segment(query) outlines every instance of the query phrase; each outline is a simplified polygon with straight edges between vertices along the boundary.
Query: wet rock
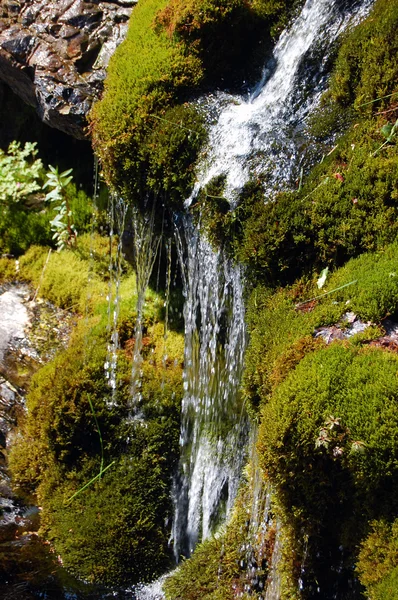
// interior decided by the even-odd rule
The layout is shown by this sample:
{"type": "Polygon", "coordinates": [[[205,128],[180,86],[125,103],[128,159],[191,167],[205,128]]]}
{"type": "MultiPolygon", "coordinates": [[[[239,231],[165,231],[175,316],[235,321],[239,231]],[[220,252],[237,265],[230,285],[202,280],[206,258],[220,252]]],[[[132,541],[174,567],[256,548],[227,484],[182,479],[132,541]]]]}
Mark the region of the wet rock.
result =
{"type": "Polygon", "coordinates": [[[5,354],[11,341],[17,339],[23,339],[25,336],[25,329],[29,320],[28,312],[23,303],[23,298],[27,288],[23,286],[18,289],[11,289],[3,293],[0,297],[0,312],[1,316],[0,331],[0,367],[4,360],[5,354]]]}
{"type": "Polygon", "coordinates": [[[0,80],[7,84],[25,103],[35,107],[40,117],[45,123],[79,139],[85,139],[86,116],[93,102],[101,93],[107,65],[111,56],[126,34],[130,15],[137,0],[94,1],[76,0],[52,0],[48,3],[38,0],[10,1],[1,3],[0,12],[0,80]]]}
{"type": "MultiPolygon", "coordinates": [[[[355,313],[351,312],[347,312],[343,316],[340,322],[334,325],[317,328],[314,333],[315,338],[321,337],[328,344],[336,340],[343,340],[351,337],[366,330],[372,324],[369,322],[365,323],[359,319],[355,313]]],[[[395,352],[398,352],[398,323],[387,318],[382,321],[381,325],[386,334],[370,341],[363,342],[370,346],[374,346],[395,352]]]]}
{"type": "Polygon", "coordinates": [[[342,340],[350,338],[354,335],[364,331],[370,324],[362,321],[352,312],[346,312],[343,316],[340,322],[335,325],[317,328],[313,337],[317,338],[321,337],[328,344],[335,340],[342,340]]]}

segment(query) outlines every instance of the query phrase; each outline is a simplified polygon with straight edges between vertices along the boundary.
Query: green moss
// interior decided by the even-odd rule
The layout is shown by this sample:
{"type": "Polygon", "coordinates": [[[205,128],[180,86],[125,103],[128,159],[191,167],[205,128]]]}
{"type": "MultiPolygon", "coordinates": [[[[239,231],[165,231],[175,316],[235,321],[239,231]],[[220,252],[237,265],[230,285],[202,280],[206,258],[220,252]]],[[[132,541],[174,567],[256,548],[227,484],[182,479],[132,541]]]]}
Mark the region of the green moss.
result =
{"type": "MultiPolygon", "coordinates": [[[[398,7],[387,0],[377,0],[373,10],[367,19],[348,33],[339,51],[331,83],[331,93],[333,100],[343,106],[354,104],[355,108],[370,112],[375,107],[371,105],[364,107],[360,105],[396,91],[395,86],[398,76],[398,67],[396,61],[396,56],[398,49],[398,7]]],[[[388,99],[376,105],[379,109],[389,103],[388,99]]]]}
{"type": "Polygon", "coordinates": [[[200,60],[193,54],[188,52],[180,43],[170,40],[166,33],[155,26],[155,16],[167,3],[163,0],[145,0],[135,8],[126,41],[119,46],[109,65],[104,97],[93,109],[92,118],[94,144],[102,159],[109,180],[137,202],[142,201],[145,191],[152,190],[155,195],[167,189],[172,203],[182,201],[178,194],[180,186],[189,186],[191,180],[184,181],[184,173],[177,167],[193,162],[203,139],[204,132],[200,116],[193,108],[179,104],[189,90],[200,82],[202,75],[200,60]],[[159,139],[167,139],[167,143],[159,144],[159,139]],[[163,170],[166,166],[168,171],[166,176],[163,170]],[[161,180],[166,177],[166,183],[161,180]]]}
{"type": "Polygon", "coordinates": [[[16,265],[15,260],[8,258],[0,258],[0,282],[2,283],[10,281],[14,281],[16,277],[16,265]]]}
{"type": "Polygon", "coordinates": [[[378,322],[385,317],[395,313],[398,307],[398,245],[395,243],[376,253],[368,253],[350,261],[332,276],[328,285],[327,289],[334,289],[357,279],[357,284],[345,288],[333,294],[333,301],[343,303],[363,319],[378,322]]]}
{"type": "Polygon", "coordinates": [[[313,169],[301,191],[280,193],[273,201],[267,201],[259,184],[248,184],[243,192],[240,205],[235,212],[235,230],[233,251],[236,257],[250,267],[253,275],[272,284],[292,282],[304,273],[311,273],[313,268],[321,269],[327,265],[340,266],[350,258],[367,251],[379,249],[397,238],[398,163],[397,158],[398,149],[396,145],[387,146],[374,156],[383,141],[379,129],[382,122],[366,121],[346,135],[340,142],[336,150],[324,162],[313,169]]]}
{"type": "Polygon", "coordinates": [[[366,589],[367,595],[370,600],[382,600],[386,598],[393,600],[398,599],[398,521],[397,519],[391,524],[385,521],[376,521],[372,523],[372,531],[362,543],[357,565],[357,569],[361,581],[366,589]]]}
{"type": "Polygon", "coordinates": [[[15,488],[25,494],[35,493],[41,508],[41,531],[61,556],[65,567],[74,574],[91,582],[118,584],[151,580],[171,565],[171,552],[168,544],[171,503],[170,495],[171,475],[178,459],[180,407],[182,392],[182,370],[183,342],[178,334],[170,332],[167,347],[169,361],[163,362],[163,326],[159,323],[147,328],[140,399],[133,406],[130,391],[131,368],[129,346],[119,351],[118,364],[117,403],[113,404],[111,391],[105,379],[104,370],[107,349],[106,318],[95,317],[80,322],[71,340],[70,347],[38,372],[33,380],[27,400],[28,413],[9,457],[15,488]],[[100,471],[101,455],[104,467],[112,465],[101,478],[79,492],[100,471]],[[103,440],[103,455],[98,432],[98,426],[103,440]],[[139,413],[139,418],[131,418],[131,410],[139,413]]]}
{"type": "Polygon", "coordinates": [[[32,283],[36,289],[40,284],[39,291],[40,295],[46,298],[61,308],[68,308],[84,314],[86,306],[105,299],[107,288],[106,283],[97,276],[91,273],[89,261],[83,260],[73,250],[65,250],[60,253],[52,252],[46,265],[49,249],[44,247],[32,246],[20,260],[20,277],[32,283]]]}
{"type": "Polygon", "coordinates": [[[308,535],[307,579],[318,581],[322,589],[331,589],[330,566],[343,560],[337,548],[344,546],[345,557],[339,578],[349,577],[352,562],[356,552],[356,545],[367,531],[369,519],[393,516],[397,483],[398,458],[396,405],[398,394],[397,368],[398,358],[394,353],[372,348],[355,348],[336,343],[331,346],[308,354],[274,391],[267,404],[263,407],[258,446],[263,469],[276,488],[278,497],[295,528],[299,540],[303,529],[308,535]]]}
{"type": "MultiPolygon", "coordinates": [[[[311,338],[317,328],[338,323],[347,311],[352,311],[364,321],[372,321],[377,324],[385,317],[394,313],[398,310],[397,244],[392,244],[383,251],[365,254],[349,262],[330,276],[324,288],[320,290],[310,282],[298,281],[293,286],[274,291],[261,285],[254,289],[249,300],[247,313],[250,335],[250,343],[246,353],[246,365],[244,373],[244,394],[254,409],[262,402],[266,402],[273,387],[285,378],[287,373],[308,353],[317,349],[322,342],[311,338]],[[327,294],[315,301],[304,302],[325,293],[327,294]],[[340,290],[336,289],[352,282],[357,282],[340,290]]],[[[352,338],[352,344],[360,344],[382,335],[382,329],[370,327],[361,334],[352,338]]]]}
{"type": "Polygon", "coordinates": [[[271,46],[271,36],[275,36],[285,26],[294,6],[299,3],[286,0],[252,0],[248,2],[241,0],[233,0],[226,4],[216,0],[202,0],[198,3],[191,0],[171,0],[157,18],[157,22],[166,29],[169,36],[183,41],[186,46],[194,49],[202,62],[206,84],[214,85],[223,87],[241,83],[253,70],[253,61],[256,68],[263,65],[266,48],[271,46]]]}

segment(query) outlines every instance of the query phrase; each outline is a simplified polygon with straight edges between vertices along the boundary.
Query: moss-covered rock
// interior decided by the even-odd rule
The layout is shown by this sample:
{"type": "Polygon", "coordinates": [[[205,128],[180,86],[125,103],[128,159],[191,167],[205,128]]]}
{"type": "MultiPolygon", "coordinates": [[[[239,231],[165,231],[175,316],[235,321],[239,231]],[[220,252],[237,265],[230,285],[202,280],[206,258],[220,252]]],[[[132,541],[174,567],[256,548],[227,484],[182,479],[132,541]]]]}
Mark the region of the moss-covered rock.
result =
{"type": "MultiPolygon", "coordinates": [[[[398,308],[397,244],[392,244],[383,251],[365,254],[348,262],[345,266],[335,271],[327,280],[325,287],[320,290],[310,281],[298,281],[292,286],[274,291],[261,285],[254,289],[249,300],[247,315],[251,337],[246,356],[246,367],[244,373],[244,394],[254,408],[267,400],[273,388],[285,378],[290,369],[295,367],[305,355],[314,351],[322,345],[322,340],[313,337],[319,327],[337,324],[342,321],[346,312],[350,310],[365,322],[370,321],[377,325],[386,317],[396,312],[398,308]]],[[[359,338],[358,344],[382,335],[383,329],[368,327],[359,338]]]]}
{"type": "Polygon", "coordinates": [[[366,533],[369,521],[374,518],[389,517],[394,514],[398,480],[397,474],[398,460],[396,405],[398,394],[397,374],[398,358],[396,354],[378,349],[347,347],[339,342],[307,355],[276,389],[263,409],[259,437],[259,451],[263,469],[276,488],[278,497],[295,526],[299,540],[303,530],[308,536],[307,546],[306,585],[310,586],[312,581],[318,581],[321,589],[328,590],[349,575],[357,544],[366,533]],[[340,576],[330,575],[331,566],[340,562],[340,576]],[[344,556],[338,550],[344,547],[344,556]]]}
{"type": "MultiPolygon", "coordinates": [[[[377,0],[371,13],[367,19],[348,33],[345,37],[338,54],[330,89],[330,93],[333,100],[343,106],[354,105],[356,109],[364,110],[368,112],[374,109],[372,101],[397,91],[395,87],[398,76],[398,67],[395,59],[398,48],[398,7],[387,0],[377,0]]],[[[389,104],[390,98],[386,98],[377,104],[378,109],[389,104]]]]}
{"type": "Polygon", "coordinates": [[[178,459],[179,419],[182,390],[183,341],[181,335],[171,330],[164,340],[164,328],[150,305],[144,319],[144,338],[142,375],[139,399],[131,398],[131,358],[134,342],[131,338],[132,329],[124,320],[131,320],[131,296],[125,296],[126,290],[122,284],[119,332],[122,347],[119,351],[116,395],[109,386],[103,369],[107,354],[106,312],[80,321],[67,350],[58,354],[54,360],[39,371],[33,379],[27,401],[27,414],[11,451],[10,462],[15,489],[25,495],[35,494],[41,507],[41,532],[49,540],[69,571],[88,581],[108,584],[149,581],[166,569],[171,563],[171,552],[168,544],[171,510],[171,475],[178,459]],[[168,359],[164,359],[166,347],[168,359]]]}
{"type": "Polygon", "coordinates": [[[94,146],[101,157],[108,179],[129,197],[133,197],[137,203],[143,203],[146,194],[152,190],[155,196],[167,190],[169,203],[180,202],[180,188],[188,189],[192,178],[184,172],[194,160],[204,138],[202,120],[196,109],[180,103],[187,97],[187,92],[199,84],[202,77],[202,69],[200,61],[194,53],[190,53],[181,43],[171,40],[163,29],[156,25],[156,16],[168,4],[163,0],[145,0],[135,9],[126,40],[117,50],[110,63],[103,100],[95,105],[92,114],[92,123],[94,146]]]}
{"type": "Polygon", "coordinates": [[[398,520],[396,519],[391,523],[382,520],[373,522],[371,531],[367,538],[362,542],[357,567],[361,581],[366,588],[367,595],[370,600],[382,600],[386,598],[393,600],[398,599],[398,520]]]}

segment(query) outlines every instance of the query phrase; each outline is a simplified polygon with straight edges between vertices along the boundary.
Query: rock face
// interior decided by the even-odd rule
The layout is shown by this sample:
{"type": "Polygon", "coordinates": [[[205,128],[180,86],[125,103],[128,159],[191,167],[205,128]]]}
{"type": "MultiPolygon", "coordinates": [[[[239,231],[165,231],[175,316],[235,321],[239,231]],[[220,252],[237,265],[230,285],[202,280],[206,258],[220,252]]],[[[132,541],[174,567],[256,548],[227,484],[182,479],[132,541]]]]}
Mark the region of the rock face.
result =
{"type": "Polygon", "coordinates": [[[84,139],[85,117],[93,101],[101,92],[107,64],[112,54],[127,32],[128,22],[135,0],[49,0],[0,0],[0,78],[25,102],[34,107],[44,122],[79,139],[84,139]]]}

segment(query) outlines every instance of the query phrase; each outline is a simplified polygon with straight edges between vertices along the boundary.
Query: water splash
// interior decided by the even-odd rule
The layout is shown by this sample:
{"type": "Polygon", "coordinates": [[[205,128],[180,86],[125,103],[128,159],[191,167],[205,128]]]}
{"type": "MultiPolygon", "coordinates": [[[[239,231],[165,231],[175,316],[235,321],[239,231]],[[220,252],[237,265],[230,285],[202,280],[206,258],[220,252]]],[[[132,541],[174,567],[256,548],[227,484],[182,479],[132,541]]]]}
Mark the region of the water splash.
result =
{"type": "Polygon", "coordinates": [[[198,192],[215,177],[222,175],[226,176],[225,197],[234,203],[239,192],[250,177],[262,178],[268,194],[277,188],[285,187],[298,179],[304,151],[303,127],[306,117],[314,109],[327,85],[330,53],[337,38],[347,27],[365,16],[374,0],[357,3],[334,2],[330,0],[307,0],[299,17],[295,20],[290,29],[282,34],[274,50],[272,58],[264,69],[262,79],[248,97],[220,94],[208,99],[209,111],[218,114],[217,122],[210,127],[209,140],[200,169],[198,179],[188,204],[195,198],[198,192]]]}
{"type": "Polygon", "coordinates": [[[174,486],[174,499],[175,511],[173,527],[174,551],[177,562],[181,554],[189,555],[199,540],[207,537],[218,523],[229,513],[236,495],[244,459],[247,430],[247,421],[242,411],[238,390],[243,367],[243,360],[246,341],[242,277],[241,270],[227,259],[222,250],[214,251],[208,242],[202,237],[186,216],[176,227],[176,241],[182,272],[184,297],[185,340],[184,395],[182,407],[180,471],[174,486]]]}

